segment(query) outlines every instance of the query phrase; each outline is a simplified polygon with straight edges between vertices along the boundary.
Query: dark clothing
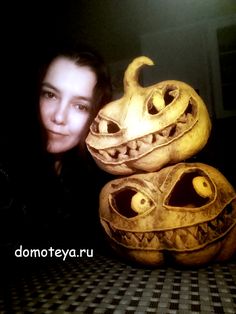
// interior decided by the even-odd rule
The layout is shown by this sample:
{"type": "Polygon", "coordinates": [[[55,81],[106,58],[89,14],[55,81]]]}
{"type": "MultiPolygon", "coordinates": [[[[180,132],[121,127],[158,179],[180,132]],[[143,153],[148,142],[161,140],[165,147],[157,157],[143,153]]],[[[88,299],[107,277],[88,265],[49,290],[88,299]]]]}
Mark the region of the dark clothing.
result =
{"type": "Polygon", "coordinates": [[[17,170],[2,164],[0,170],[2,185],[5,189],[5,195],[1,195],[1,246],[4,247],[4,254],[14,255],[14,249],[20,246],[31,248],[47,248],[51,247],[55,248],[76,249],[93,249],[96,251],[103,251],[106,246],[105,234],[104,234],[99,221],[99,194],[102,187],[109,179],[109,175],[100,170],[90,156],[85,160],[73,152],[69,152],[64,160],[62,170],[60,176],[56,175],[53,170],[53,166],[51,156],[38,156],[37,159],[32,159],[30,163],[26,161],[22,164],[18,164],[17,170]]]}

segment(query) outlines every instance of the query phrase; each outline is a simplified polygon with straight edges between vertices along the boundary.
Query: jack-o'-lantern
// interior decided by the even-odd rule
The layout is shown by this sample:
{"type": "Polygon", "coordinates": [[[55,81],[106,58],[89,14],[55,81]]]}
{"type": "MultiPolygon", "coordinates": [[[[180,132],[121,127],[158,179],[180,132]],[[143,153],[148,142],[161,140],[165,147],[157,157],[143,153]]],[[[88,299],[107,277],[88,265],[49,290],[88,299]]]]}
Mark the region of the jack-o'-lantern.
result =
{"type": "Polygon", "coordinates": [[[208,112],[203,101],[193,88],[184,82],[172,80],[163,81],[154,85],[147,87],[142,87],[138,82],[138,76],[140,68],[144,65],[152,65],[153,61],[143,55],[133,60],[126,70],[124,77],[124,96],[117,100],[113,101],[102,108],[90,127],[90,131],[86,139],[86,143],[89,151],[100,168],[110,173],[117,175],[128,175],[138,172],[153,172],[160,169],[166,165],[176,163],[191,157],[203,148],[208,140],[211,128],[211,124],[208,112]]]}
{"type": "Polygon", "coordinates": [[[101,191],[99,213],[102,226],[113,249],[123,257],[142,264],[157,266],[171,260],[183,265],[189,265],[193,266],[202,265],[211,261],[224,261],[230,258],[236,251],[236,194],[233,187],[218,170],[208,165],[200,163],[180,163],[162,169],[158,172],[139,174],[118,178],[107,183],[101,191]]]}

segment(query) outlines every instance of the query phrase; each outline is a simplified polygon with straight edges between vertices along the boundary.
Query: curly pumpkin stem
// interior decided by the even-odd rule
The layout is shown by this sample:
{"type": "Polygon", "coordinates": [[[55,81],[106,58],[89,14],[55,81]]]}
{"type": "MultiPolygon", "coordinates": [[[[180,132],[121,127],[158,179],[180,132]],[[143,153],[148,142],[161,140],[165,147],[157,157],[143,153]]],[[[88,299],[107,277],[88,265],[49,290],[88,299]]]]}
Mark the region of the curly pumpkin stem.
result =
{"type": "Polygon", "coordinates": [[[123,83],[124,81],[124,89],[125,93],[129,91],[130,88],[136,88],[140,87],[138,80],[140,69],[143,65],[154,65],[153,61],[149,58],[144,56],[142,56],[135,59],[134,60],[128,67],[126,71],[125,70],[124,78],[123,83]]]}

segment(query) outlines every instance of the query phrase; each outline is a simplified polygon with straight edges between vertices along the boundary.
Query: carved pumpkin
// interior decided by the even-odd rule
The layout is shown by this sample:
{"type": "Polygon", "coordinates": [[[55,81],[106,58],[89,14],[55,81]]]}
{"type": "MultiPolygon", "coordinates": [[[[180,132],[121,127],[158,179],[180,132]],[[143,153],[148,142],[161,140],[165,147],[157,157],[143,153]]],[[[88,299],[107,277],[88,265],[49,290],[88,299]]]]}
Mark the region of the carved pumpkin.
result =
{"type": "Polygon", "coordinates": [[[207,110],[203,101],[192,87],[183,82],[172,80],[164,81],[149,87],[143,87],[139,85],[138,80],[139,69],[145,64],[150,65],[154,64],[149,58],[143,56],[134,59],[127,69],[124,76],[124,95],[121,99],[111,102],[101,109],[91,126],[86,142],[89,151],[100,168],[110,173],[117,175],[128,175],[137,172],[152,172],[160,169],[166,165],[176,163],[192,156],[202,149],[205,145],[208,139],[211,128],[211,124],[207,110]]]}
{"type": "Polygon", "coordinates": [[[183,265],[201,265],[213,260],[222,261],[229,259],[236,252],[236,195],[234,189],[222,174],[214,168],[208,165],[200,163],[180,163],[162,169],[158,172],[138,174],[116,179],[109,182],[102,189],[100,195],[100,206],[99,211],[101,223],[113,249],[119,254],[124,257],[142,264],[158,266],[170,260],[183,265]]]}

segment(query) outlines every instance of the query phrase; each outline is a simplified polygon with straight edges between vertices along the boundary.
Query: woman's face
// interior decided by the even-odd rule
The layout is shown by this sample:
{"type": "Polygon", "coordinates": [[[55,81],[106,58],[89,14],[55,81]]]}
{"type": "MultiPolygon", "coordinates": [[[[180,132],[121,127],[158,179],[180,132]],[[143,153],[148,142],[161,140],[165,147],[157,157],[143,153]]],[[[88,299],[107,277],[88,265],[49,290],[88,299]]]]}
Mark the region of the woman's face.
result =
{"type": "Polygon", "coordinates": [[[41,122],[46,132],[47,141],[46,148],[49,153],[62,153],[67,151],[78,145],[85,128],[86,128],[91,112],[94,88],[96,84],[96,75],[89,67],[76,65],[74,62],[64,57],[58,57],[51,63],[43,80],[42,85],[39,105],[41,122]]]}

